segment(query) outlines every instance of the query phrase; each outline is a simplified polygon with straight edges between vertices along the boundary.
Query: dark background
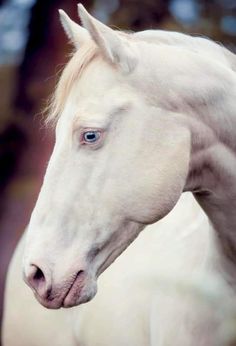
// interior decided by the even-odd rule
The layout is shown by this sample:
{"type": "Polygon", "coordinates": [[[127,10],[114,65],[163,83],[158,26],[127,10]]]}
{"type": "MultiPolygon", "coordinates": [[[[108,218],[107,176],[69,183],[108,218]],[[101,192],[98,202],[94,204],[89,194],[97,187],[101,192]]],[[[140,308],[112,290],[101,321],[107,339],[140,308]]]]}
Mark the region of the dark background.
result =
{"type": "MultiPolygon", "coordinates": [[[[52,93],[58,75],[66,62],[70,49],[59,22],[57,9],[62,8],[75,20],[77,20],[77,1],[71,0],[0,0],[0,197],[0,321],[2,312],[2,301],[6,270],[15,246],[24,229],[27,224],[39,190],[53,143],[53,133],[49,129],[45,129],[42,112],[46,104],[47,97],[52,93]]],[[[106,23],[122,29],[140,30],[152,28],[157,28],[207,36],[222,43],[234,51],[236,43],[236,0],[128,0],[89,0],[81,2],[96,17],[106,23]]]]}

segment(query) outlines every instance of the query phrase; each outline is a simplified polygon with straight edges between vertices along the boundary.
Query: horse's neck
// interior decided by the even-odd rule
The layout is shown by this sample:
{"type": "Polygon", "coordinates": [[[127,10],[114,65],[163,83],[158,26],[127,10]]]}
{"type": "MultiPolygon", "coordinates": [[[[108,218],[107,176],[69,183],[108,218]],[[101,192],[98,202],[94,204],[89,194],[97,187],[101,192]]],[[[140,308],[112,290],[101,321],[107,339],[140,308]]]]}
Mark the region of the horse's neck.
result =
{"type": "MultiPolygon", "coordinates": [[[[179,85],[180,76],[172,76],[175,88],[172,94],[167,92],[165,107],[169,110],[187,115],[183,120],[190,129],[192,141],[190,169],[185,188],[186,191],[192,191],[201,206],[207,214],[214,228],[220,251],[222,269],[230,274],[229,276],[236,289],[236,139],[236,56],[228,50],[209,40],[171,32],[155,31],[147,31],[135,34],[139,39],[159,45],[172,46],[183,49],[183,57],[190,52],[194,54],[190,59],[190,64],[185,68],[181,67],[185,76],[184,83],[179,85]],[[198,59],[198,56],[204,58],[204,62],[199,60],[199,69],[196,69],[196,64],[191,66],[191,59],[198,59]],[[190,88],[184,88],[187,82],[190,88]]],[[[157,94],[162,94],[159,89],[157,94]]],[[[156,63],[160,64],[158,58],[156,63]]]]}
{"type": "Polygon", "coordinates": [[[192,150],[189,174],[186,186],[186,190],[192,191],[201,206],[208,216],[216,232],[216,237],[221,255],[221,268],[227,276],[227,280],[236,288],[236,139],[236,82],[223,96],[220,103],[216,101],[209,105],[207,109],[200,109],[195,115],[191,129],[192,135],[192,150]]]}
{"type": "Polygon", "coordinates": [[[236,155],[229,150],[228,148],[221,144],[210,150],[211,152],[206,154],[199,166],[199,172],[197,177],[193,186],[193,191],[196,191],[195,196],[199,203],[205,211],[209,218],[216,232],[216,239],[222,252],[222,267],[229,275],[228,279],[236,286],[236,203],[236,155]]]}

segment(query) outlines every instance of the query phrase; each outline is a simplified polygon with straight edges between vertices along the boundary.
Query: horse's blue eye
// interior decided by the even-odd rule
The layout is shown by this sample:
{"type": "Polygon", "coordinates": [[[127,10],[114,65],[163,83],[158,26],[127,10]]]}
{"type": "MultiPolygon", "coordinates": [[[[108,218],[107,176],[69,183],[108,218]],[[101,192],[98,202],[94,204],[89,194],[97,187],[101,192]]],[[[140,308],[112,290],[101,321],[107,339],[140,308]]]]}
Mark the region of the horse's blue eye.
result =
{"type": "Polygon", "coordinates": [[[99,131],[88,131],[83,134],[83,138],[84,142],[88,143],[92,143],[97,141],[100,137],[100,135],[101,135],[99,131]]]}

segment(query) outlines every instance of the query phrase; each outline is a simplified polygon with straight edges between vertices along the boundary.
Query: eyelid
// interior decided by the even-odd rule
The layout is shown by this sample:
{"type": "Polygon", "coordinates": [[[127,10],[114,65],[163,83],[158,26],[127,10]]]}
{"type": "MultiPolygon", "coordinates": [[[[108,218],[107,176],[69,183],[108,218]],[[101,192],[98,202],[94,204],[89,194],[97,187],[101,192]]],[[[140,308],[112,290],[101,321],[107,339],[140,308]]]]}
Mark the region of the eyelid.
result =
{"type": "Polygon", "coordinates": [[[80,117],[74,122],[73,127],[74,130],[93,129],[107,129],[111,123],[106,120],[106,121],[103,119],[88,117],[88,116],[83,118],[81,117],[80,117]]]}

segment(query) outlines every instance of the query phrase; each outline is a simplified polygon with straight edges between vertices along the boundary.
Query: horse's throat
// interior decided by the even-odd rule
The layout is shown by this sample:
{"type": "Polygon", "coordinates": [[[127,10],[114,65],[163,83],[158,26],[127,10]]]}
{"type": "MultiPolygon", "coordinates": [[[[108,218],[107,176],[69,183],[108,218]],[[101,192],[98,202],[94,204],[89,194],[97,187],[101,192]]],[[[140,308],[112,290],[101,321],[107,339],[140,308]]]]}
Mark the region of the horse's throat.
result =
{"type": "Polygon", "coordinates": [[[199,203],[206,213],[216,232],[216,238],[219,247],[221,260],[222,269],[228,274],[229,281],[236,287],[236,153],[226,145],[219,142],[215,142],[199,152],[193,155],[193,161],[190,170],[189,178],[187,184],[188,190],[192,191],[199,203]]]}

